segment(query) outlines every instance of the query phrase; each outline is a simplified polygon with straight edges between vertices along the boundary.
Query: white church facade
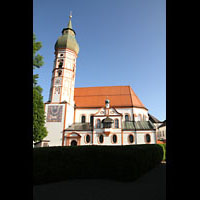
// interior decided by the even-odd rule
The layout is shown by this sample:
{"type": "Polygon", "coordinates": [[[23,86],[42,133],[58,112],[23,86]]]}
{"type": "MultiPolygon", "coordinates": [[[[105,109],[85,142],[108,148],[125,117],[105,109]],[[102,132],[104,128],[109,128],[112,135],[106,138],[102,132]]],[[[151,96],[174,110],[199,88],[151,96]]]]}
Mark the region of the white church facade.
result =
{"type": "Polygon", "coordinates": [[[55,59],[52,74],[50,93],[49,97],[49,101],[45,103],[46,125],[48,133],[47,137],[40,143],[40,146],[60,146],[83,145],[119,145],[142,144],[153,144],[157,142],[156,129],[154,125],[149,119],[148,109],[143,104],[130,86],[111,86],[75,88],[76,62],[79,51],[79,46],[75,38],[76,32],[72,29],[71,16],[70,17],[68,27],[62,30],[62,36],[59,37],[55,45],[55,59]]]}

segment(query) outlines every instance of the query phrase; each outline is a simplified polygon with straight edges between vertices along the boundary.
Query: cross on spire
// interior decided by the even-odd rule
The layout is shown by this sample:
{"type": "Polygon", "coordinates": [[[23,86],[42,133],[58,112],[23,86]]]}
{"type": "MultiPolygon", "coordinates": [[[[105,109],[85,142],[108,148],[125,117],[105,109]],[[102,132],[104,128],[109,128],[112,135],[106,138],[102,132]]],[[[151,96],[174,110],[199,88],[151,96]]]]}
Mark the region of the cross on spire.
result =
{"type": "Polygon", "coordinates": [[[71,20],[72,16],[72,11],[70,11],[70,15],[69,17],[71,20]]]}
{"type": "Polygon", "coordinates": [[[71,21],[72,15],[72,11],[70,11],[69,20],[67,28],[68,28],[72,29],[72,25],[71,21]]]}

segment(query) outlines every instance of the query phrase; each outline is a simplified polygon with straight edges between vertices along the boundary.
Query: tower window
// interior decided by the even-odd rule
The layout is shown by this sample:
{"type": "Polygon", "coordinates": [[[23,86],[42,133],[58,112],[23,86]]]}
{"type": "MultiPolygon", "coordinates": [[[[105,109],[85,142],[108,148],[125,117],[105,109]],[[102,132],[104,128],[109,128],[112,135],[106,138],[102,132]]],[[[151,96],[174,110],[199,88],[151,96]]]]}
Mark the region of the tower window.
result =
{"type": "Polygon", "coordinates": [[[81,123],[85,123],[86,119],[85,115],[82,115],[81,119],[81,123]]]}
{"type": "Polygon", "coordinates": [[[59,68],[62,68],[63,64],[63,62],[60,62],[59,64],[59,68]]]}
{"type": "Polygon", "coordinates": [[[61,76],[62,74],[62,70],[58,70],[58,76],[61,76]]]}
{"type": "Polygon", "coordinates": [[[63,55],[64,54],[60,54],[61,58],[63,55]]]}

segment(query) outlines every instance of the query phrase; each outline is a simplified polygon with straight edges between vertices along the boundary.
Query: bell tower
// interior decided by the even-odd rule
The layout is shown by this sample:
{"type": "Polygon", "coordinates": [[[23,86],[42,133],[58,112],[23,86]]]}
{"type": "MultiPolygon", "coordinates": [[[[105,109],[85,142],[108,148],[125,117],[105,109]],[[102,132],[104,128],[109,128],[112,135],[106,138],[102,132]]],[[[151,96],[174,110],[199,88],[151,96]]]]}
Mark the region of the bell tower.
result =
{"type": "Polygon", "coordinates": [[[76,33],[75,32],[72,28],[72,24],[71,20],[72,16],[71,14],[69,17],[69,22],[67,28],[62,29],[62,36],[59,37],[55,45],[55,54],[54,67],[52,73],[52,79],[50,92],[49,99],[50,102],[54,103],[66,101],[68,103],[72,105],[74,105],[74,88],[75,82],[76,64],[76,60],[79,50],[79,46],[77,42],[75,37],[76,33]]]}
{"type": "Polygon", "coordinates": [[[76,34],[72,27],[72,21],[71,23],[72,16],[70,12],[69,21],[67,27],[62,29],[62,35],[58,39],[55,44],[55,56],[53,68],[52,73],[51,84],[49,96],[49,101],[45,104],[46,120],[46,124],[48,135],[45,139],[49,141],[49,146],[59,146],[63,144],[63,132],[67,127],[73,123],[74,115],[74,91],[75,83],[76,65],[76,61],[79,51],[79,46],[75,38],[76,34]]]}

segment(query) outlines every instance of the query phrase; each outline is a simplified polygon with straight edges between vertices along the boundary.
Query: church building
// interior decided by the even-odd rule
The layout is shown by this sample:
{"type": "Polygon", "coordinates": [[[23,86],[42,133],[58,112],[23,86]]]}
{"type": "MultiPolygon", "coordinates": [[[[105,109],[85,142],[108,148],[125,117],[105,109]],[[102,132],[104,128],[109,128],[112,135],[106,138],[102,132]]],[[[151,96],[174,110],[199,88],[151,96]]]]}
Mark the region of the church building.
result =
{"type": "Polygon", "coordinates": [[[71,17],[70,15],[68,26],[62,30],[62,34],[55,43],[55,59],[52,74],[49,101],[45,103],[46,122],[46,126],[48,133],[47,137],[42,141],[40,146],[60,146],[83,145],[122,145],[145,144],[152,144],[156,143],[156,128],[153,123],[149,120],[149,115],[148,110],[143,104],[130,86],[107,86],[75,88],[76,62],[79,51],[79,46],[76,40],[76,34],[72,27],[71,17]]]}

